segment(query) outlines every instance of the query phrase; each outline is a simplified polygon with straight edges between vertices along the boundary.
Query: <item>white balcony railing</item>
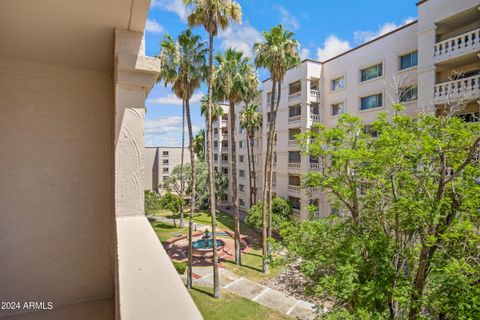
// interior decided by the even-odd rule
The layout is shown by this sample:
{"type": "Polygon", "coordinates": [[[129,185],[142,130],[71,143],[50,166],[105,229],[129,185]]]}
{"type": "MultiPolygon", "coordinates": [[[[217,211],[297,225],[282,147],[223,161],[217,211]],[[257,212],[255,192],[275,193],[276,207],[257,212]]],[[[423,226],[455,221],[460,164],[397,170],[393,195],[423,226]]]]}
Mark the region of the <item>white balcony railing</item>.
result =
{"type": "Polygon", "coordinates": [[[319,101],[320,99],[320,91],[318,90],[311,89],[310,92],[310,98],[315,101],[319,101]]]}
{"type": "Polygon", "coordinates": [[[301,91],[296,92],[291,94],[289,94],[288,99],[289,102],[297,99],[301,97],[301,91]]]}
{"type": "Polygon", "coordinates": [[[300,216],[301,211],[299,210],[301,209],[295,209],[294,207],[293,211],[294,215],[299,216],[300,216]]]}
{"type": "Polygon", "coordinates": [[[222,128],[223,126],[227,126],[228,122],[227,120],[222,120],[221,123],[222,128]]]}
{"type": "Polygon", "coordinates": [[[321,116],[318,114],[310,114],[310,118],[314,123],[321,122],[321,116]]]}
{"type": "Polygon", "coordinates": [[[311,196],[318,196],[320,193],[320,188],[318,187],[311,187],[307,188],[307,193],[311,196]]]}
{"type": "Polygon", "coordinates": [[[228,161],[222,160],[221,163],[221,165],[226,166],[224,165],[228,165],[228,161]]]}
{"type": "Polygon", "coordinates": [[[290,117],[288,119],[288,125],[293,125],[300,124],[301,120],[301,115],[296,116],[290,117]]]}
{"type": "Polygon", "coordinates": [[[480,28],[459,35],[439,42],[434,45],[434,60],[441,60],[446,59],[466,53],[475,51],[480,50],[480,28]]]}
{"type": "Polygon", "coordinates": [[[321,171],[321,167],[322,168],[320,163],[310,163],[310,170],[313,171],[321,171]]]}
{"type": "Polygon", "coordinates": [[[299,170],[300,168],[300,163],[288,163],[288,168],[292,170],[299,170]]]}
{"type": "Polygon", "coordinates": [[[298,145],[298,141],[294,139],[293,140],[289,140],[288,142],[288,146],[291,147],[297,147],[298,145]]]}
{"type": "Polygon", "coordinates": [[[292,185],[288,185],[288,192],[293,193],[300,193],[301,188],[300,186],[292,185]]]}
{"type": "Polygon", "coordinates": [[[452,101],[459,99],[464,100],[468,100],[476,98],[480,96],[480,75],[470,77],[451,81],[438,84],[434,86],[434,102],[437,103],[452,101]]]}

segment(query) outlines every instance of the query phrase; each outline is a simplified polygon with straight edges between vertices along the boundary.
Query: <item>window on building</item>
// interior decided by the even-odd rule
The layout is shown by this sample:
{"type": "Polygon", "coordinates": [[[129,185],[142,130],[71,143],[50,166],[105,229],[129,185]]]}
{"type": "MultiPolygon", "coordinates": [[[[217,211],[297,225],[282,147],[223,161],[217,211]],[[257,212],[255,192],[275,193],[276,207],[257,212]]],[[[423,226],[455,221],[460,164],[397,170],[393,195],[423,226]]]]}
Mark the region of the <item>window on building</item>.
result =
{"type": "Polygon", "coordinates": [[[381,93],[380,94],[376,94],[364,97],[361,98],[361,110],[367,110],[375,108],[378,108],[383,106],[383,97],[381,93]]]}
{"type": "Polygon", "coordinates": [[[417,51],[404,55],[400,56],[400,70],[401,70],[413,67],[417,65],[418,63],[418,53],[417,51]]]}
{"type": "Polygon", "coordinates": [[[239,191],[241,192],[245,192],[245,185],[241,184],[239,184],[239,191]]]}
{"type": "Polygon", "coordinates": [[[378,137],[378,131],[373,129],[374,128],[370,125],[365,125],[364,128],[364,133],[369,135],[374,138],[378,137]]]}
{"type": "Polygon", "coordinates": [[[218,148],[218,141],[214,141],[213,146],[215,147],[213,148],[218,148]]]}
{"type": "Polygon", "coordinates": [[[245,147],[245,141],[244,140],[240,140],[239,143],[239,148],[241,148],[241,149],[245,147]]]}
{"type": "Polygon", "coordinates": [[[168,165],[169,163],[169,159],[163,159],[163,165],[168,165]]]}
{"type": "Polygon", "coordinates": [[[300,163],[301,161],[301,155],[300,151],[290,151],[288,155],[289,158],[288,159],[289,161],[287,162],[292,163],[300,163]]]}
{"type": "Polygon", "coordinates": [[[228,168],[222,168],[222,172],[226,175],[228,175],[228,168]]]}
{"type": "Polygon", "coordinates": [[[228,148],[228,141],[222,141],[222,148],[228,148]]]}
{"type": "Polygon", "coordinates": [[[334,79],[332,80],[331,85],[331,90],[333,91],[345,88],[345,84],[344,77],[339,77],[341,78],[334,79]]]}
{"type": "Polygon", "coordinates": [[[239,170],[239,176],[241,177],[245,177],[245,170],[239,170]]]}
{"type": "Polygon", "coordinates": [[[215,166],[214,169],[215,172],[218,172],[218,167],[215,166]]]}
{"type": "Polygon", "coordinates": [[[214,134],[217,135],[218,133],[218,128],[214,128],[214,134]]]}
{"type": "Polygon", "coordinates": [[[345,112],[344,103],[345,102],[340,102],[331,105],[331,115],[334,116],[343,114],[345,112]]]}
{"type": "Polygon", "coordinates": [[[290,204],[291,204],[293,209],[299,210],[301,209],[300,200],[299,198],[295,197],[290,197],[289,195],[288,200],[290,204]]]}
{"type": "Polygon", "coordinates": [[[170,168],[167,167],[163,168],[163,173],[169,173],[169,169],[170,168]]]}
{"type": "Polygon", "coordinates": [[[288,136],[289,140],[296,140],[296,136],[300,134],[301,134],[301,130],[299,129],[289,129],[288,136]]]}
{"type": "Polygon", "coordinates": [[[465,122],[480,122],[480,112],[473,112],[469,113],[462,113],[457,116],[465,122]]]}
{"type": "Polygon", "coordinates": [[[301,115],[301,105],[296,105],[294,106],[290,106],[289,109],[289,117],[292,117],[301,115]]]}
{"type": "Polygon", "coordinates": [[[271,112],[268,112],[267,115],[267,122],[270,123],[272,119],[272,117],[271,112]]]}
{"type": "Polygon", "coordinates": [[[313,114],[318,115],[320,114],[320,110],[319,103],[311,103],[310,108],[310,113],[313,114]]]}
{"type": "Polygon", "coordinates": [[[227,162],[228,160],[228,154],[222,154],[222,160],[223,162],[227,162]]]}
{"type": "Polygon", "coordinates": [[[361,79],[362,83],[364,81],[370,80],[375,78],[380,77],[383,75],[383,65],[384,64],[380,63],[361,70],[361,79]]]}
{"type": "Polygon", "coordinates": [[[244,199],[240,198],[239,199],[239,206],[244,207],[245,207],[245,203],[244,199]]]}
{"type": "Polygon", "coordinates": [[[301,184],[301,178],[299,176],[289,175],[288,178],[289,179],[288,182],[289,185],[298,186],[302,185],[301,184]]]}
{"type": "Polygon", "coordinates": [[[416,85],[414,86],[408,87],[399,89],[399,97],[398,97],[400,102],[408,102],[412,101],[417,100],[418,94],[418,89],[416,85]]]}
{"type": "Polygon", "coordinates": [[[316,157],[310,156],[309,159],[309,163],[318,163],[320,162],[318,157],[316,157]]]}
{"type": "Polygon", "coordinates": [[[244,163],[245,161],[245,156],[243,155],[239,155],[239,161],[240,163],[244,163]]]}
{"type": "Polygon", "coordinates": [[[214,154],[214,161],[218,161],[218,154],[214,154]]]}
{"type": "Polygon", "coordinates": [[[302,82],[299,81],[289,84],[289,94],[293,94],[301,91],[301,83],[302,82]]]}
{"type": "Polygon", "coordinates": [[[169,155],[169,151],[163,151],[163,155],[164,157],[168,157],[169,155]]]}

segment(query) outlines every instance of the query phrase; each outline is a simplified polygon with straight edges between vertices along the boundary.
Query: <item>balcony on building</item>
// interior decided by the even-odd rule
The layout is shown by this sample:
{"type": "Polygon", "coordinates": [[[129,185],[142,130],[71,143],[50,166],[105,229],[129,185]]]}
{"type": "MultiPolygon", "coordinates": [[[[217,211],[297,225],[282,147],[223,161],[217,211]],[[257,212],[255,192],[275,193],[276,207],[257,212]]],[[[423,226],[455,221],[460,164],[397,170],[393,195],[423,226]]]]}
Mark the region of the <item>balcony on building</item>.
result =
{"type": "Polygon", "coordinates": [[[294,129],[289,129],[288,132],[288,147],[294,148],[298,148],[299,146],[298,140],[297,139],[297,135],[301,134],[301,132],[300,128],[296,128],[294,129]]]}
{"type": "Polygon", "coordinates": [[[434,59],[435,63],[439,63],[454,59],[460,59],[465,56],[478,54],[480,50],[480,10],[478,10],[478,5],[471,8],[456,15],[448,17],[447,19],[437,22],[436,34],[437,40],[434,46],[434,59]]]}
{"type": "Polygon", "coordinates": [[[299,104],[293,106],[289,106],[288,121],[288,126],[291,127],[299,126],[301,123],[301,113],[302,115],[301,105],[299,104]]]}
{"type": "Polygon", "coordinates": [[[300,100],[301,96],[302,87],[300,81],[297,81],[290,84],[289,85],[289,90],[288,101],[291,102],[295,101],[300,100]]]}
{"type": "Polygon", "coordinates": [[[293,170],[295,171],[300,170],[301,164],[301,155],[300,151],[289,151],[288,156],[288,168],[289,170],[293,170]]]}
{"type": "Polygon", "coordinates": [[[321,171],[322,167],[320,162],[318,158],[319,157],[310,157],[309,160],[309,167],[311,171],[321,171]]]}
{"type": "Polygon", "coordinates": [[[320,83],[319,79],[312,79],[310,82],[309,96],[309,100],[315,102],[319,102],[320,100],[320,83]]]}
{"type": "Polygon", "coordinates": [[[300,198],[292,196],[288,196],[288,201],[291,205],[293,209],[293,214],[298,217],[300,216],[301,212],[301,202],[300,198]]]}
{"type": "Polygon", "coordinates": [[[289,175],[288,178],[288,192],[291,193],[295,194],[299,194],[301,190],[301,180],[300,176],[294,175],[289,175]]]}
{"type": "Polygon", "coordinates": [[[320,109],[320,104],[317,102],[312,102],[310,105],[310,119],[312,122],[313,123],[317,123],[321,122],[320,109]]]}
{"type": "MultiPolygon", "coordinates": [[[[274,105],[276,101],[276,97],[274,97],[272,98],[272,92],[268,92],[270,93],[267,93],[267,109],[271,109],[270,108],[272,101],[272,100],[273,98],[273,101],[274,105]]],[[[278,92],[277,93],[278,95],[278,92]]]]}
{"type": "Polygon", "coordinates": [[[434,103],[437,104],[447,103],[448,104],[453,103],[456,101],[461,101],[466,102],[479,99],[480,97],[480,69],[475,70],[454,76],[450,81],[441,82],[435,85],[434,86],[434,103]]]}

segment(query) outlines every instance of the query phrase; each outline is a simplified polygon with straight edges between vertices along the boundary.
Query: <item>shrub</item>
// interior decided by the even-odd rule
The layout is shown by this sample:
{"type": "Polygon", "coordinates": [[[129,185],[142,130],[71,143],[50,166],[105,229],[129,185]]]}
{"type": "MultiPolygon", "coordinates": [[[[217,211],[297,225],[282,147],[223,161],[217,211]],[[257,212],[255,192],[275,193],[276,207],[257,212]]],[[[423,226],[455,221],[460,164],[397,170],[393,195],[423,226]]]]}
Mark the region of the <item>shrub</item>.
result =
{"type": "Polygon", "coordinates": [[[173,262],[173,264],[176,270],[179,274],[184,274],[186,270],[187,266],[187,263],[185,262],[173,262]]]}
{"type": "Polygon", "coordinates": [[[153,213],[153,211],[161,209],[160,197],[156,192],[149,190],[145,190],[144,193],[144,198],[145,214],[149,214],[153,213]]]}

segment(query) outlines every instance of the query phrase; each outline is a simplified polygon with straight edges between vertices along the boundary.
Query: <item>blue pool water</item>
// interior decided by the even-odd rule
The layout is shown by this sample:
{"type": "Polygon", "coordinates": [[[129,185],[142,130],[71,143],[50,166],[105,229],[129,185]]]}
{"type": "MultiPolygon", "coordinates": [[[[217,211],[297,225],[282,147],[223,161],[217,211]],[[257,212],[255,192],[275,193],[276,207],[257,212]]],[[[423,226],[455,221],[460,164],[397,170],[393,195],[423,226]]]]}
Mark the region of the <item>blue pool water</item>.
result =
{"type": "MultiPolygon", "coordinates": [[[[195,240],[192,244],[192,247],[196,249],[210,249],[213,247],[213,243],[212,239],[206,240],[201,239],[196,241],[195,240]]],[[[223,246],[223,241],[219,240],[216,240],[217,246],[218,247],[223,246]]]]}

